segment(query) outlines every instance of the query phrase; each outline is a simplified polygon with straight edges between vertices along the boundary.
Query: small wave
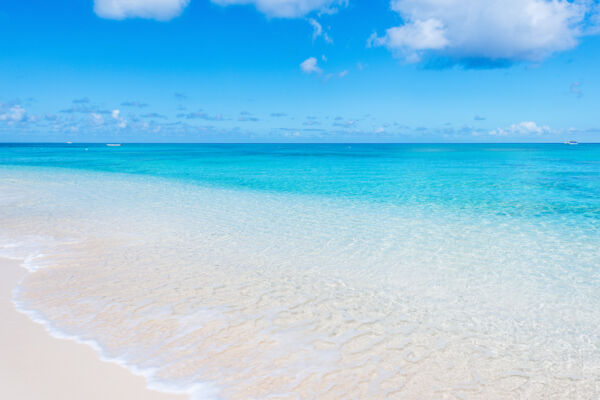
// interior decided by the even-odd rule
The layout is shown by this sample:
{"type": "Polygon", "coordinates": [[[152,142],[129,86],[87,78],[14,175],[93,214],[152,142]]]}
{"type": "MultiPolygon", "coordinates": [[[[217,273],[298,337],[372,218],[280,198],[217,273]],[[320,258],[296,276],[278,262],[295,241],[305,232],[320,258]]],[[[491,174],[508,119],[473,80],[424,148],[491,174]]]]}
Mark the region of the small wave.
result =
{"type": "MultiPolygon", "coordinates": [[[[213,384],[196,382],[190,385],[177,385],[155,379],[157,368],[145,368],[130,363],[121,357],[111,357],[106,350],[97,340],[85,339],[80,336],[68,333],[54,325],[51,320],[45,317],[42,312],[28,307],[24,302],[19,300],[22,289],[19,284],[12,290],[12,302],[16,310],[25,315],[33,322],[42,325],[47,333],[54,338],[73,341],[90,347],[95,351],[102,362],[114,363],[130,371],[133,375],[143,377],[146,381],[146,385],[149,389],[165,393],[182,394],[188,395],[191,400],[220,400],[220,389],[213,384]]],[[[56,251],[57,246],[75,244],[79,241],[71,240],[58,242],[52,238],[36,237],[28,237],[17,241],[4,239],[0,249],[0,257],[20,261],[20,266],[27,270],[29,274],[34,273],[48,266],[43,259],[48,256],[43,252],[45,247],[56,251]]]]}

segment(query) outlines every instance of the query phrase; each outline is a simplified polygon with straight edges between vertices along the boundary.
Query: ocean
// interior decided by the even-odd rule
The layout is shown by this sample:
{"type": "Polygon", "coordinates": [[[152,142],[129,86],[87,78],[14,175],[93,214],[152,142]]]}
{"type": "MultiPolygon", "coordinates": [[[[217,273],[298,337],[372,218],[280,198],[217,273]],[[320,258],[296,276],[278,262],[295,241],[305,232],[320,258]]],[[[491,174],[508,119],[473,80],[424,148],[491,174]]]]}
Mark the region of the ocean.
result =
{"type": "Polygon", "coordinates": [[[188,394],[194,399],[591,399],[600,396],[600,144],[222,144],[125,144],[116,148],[100,144],[0,144],[0,256],[20,259],[30,272],[14,291],[15,306],[55,334],[92,345],[103,359],[115,361],[147,377],[150,387],[188,394]]]}

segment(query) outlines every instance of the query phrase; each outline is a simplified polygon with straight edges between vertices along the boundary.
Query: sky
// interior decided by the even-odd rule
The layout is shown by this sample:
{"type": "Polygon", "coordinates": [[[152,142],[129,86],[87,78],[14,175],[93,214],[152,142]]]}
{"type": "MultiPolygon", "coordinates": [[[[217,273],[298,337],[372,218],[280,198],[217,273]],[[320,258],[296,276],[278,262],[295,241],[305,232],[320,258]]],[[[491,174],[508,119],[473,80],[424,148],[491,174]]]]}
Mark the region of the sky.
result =
{"type": "Polygon", "coordinates": [[[558,142],[568,140],[600,143],[600,0],[108,0],[21,0],[0,2],[0,118],[0,142],[507,142],[558,142]]]}

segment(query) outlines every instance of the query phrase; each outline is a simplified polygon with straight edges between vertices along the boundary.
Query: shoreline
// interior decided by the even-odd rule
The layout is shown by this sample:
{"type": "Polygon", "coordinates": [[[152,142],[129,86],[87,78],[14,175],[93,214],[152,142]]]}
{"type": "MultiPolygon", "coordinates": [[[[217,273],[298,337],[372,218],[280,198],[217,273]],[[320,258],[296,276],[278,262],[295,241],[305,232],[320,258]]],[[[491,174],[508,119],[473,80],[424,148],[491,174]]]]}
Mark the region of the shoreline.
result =
{"type": "MultiPolygon", "coordinates": [[[[599,237],[595,218],[588,218],[589,202],[556,208],[554,202],[543,205],[548,214],[512,213],[507,205],[479,205],[489,194],[487,188],[470,196],[464,209],[453,209],[428,189],[405,193],[410,198],[429,198],[418,211],[402,201],[389,207],[383,197],[352,198],[352,194],[361,187],[334,182],[347,193],[340,198],[321,196],[310,186],[305,194],[286,192],[288,175],[282,175],[282,190],[238,190],[234,187],[212,187],[167,177],[51,168],[0,170],[1,256],[18,258],[13,267],[26,275],[11,293],[15,308],[55,337],[92,346],[91,359],[123,365],[132,375],[146,377],[148,389],[175,394],[188,393],[192,399],[206,399],[208,382],[219,389],[212,398],[316,397],[407,398],[473,396],[483,398],[593,397],[597,392],[600,353],[597,330],[600,299],[596,290],[599,237]]],[[[542,204],[524,198],[523,209],[532,210],[542,204]]],[[[9,291],[18,281],[18,273],[4,292],[11,311],[9,291]]],[[[545,188],[536,195],[564,200],[545,188]]],[[[500,185],[498,169],[485,184],[500,185]]],[[[101,395],[105,398],[145,398],[149,396],[101,395]]],[[[48,365],[63,364],[63,356],[59,352],[48,365]]],[[[38,346],[42,339],[25,341],[26,347],[38,346]]],[[[370,174],[356,172],[358,181],[367,180],[370,174]]],[[[49,397],[31,395],[10,397],[44,399],[49,397]]],[[[69,393],[72,378],[61,383],[69,393]]],[[[26,372],[39,369],[35,366],[19,368],[26,372]]],[[[113,384],[100,373],[100,381],[113,384]]],[[[18,364],[9,360],[7,370],[18,364]]],[[[6,340],[5,349],[16,347],[6,340]]]]}
{"type": "Polygon", "coordinates": [[[0,318],[4,327],[0,332],[0,398],[20,400],[101,400],[105,399],[118,400],[186,400],[188,396],[155,391],[148,388],[144,377],[134,375],[124,367],[115,363],[102,361],[99,356],[90,346],[70,340],[52,337],[44,327],[17,310],[12,301],[12,291],[28,272],[20,266],[20,261],[0,257],[0,318]]]}

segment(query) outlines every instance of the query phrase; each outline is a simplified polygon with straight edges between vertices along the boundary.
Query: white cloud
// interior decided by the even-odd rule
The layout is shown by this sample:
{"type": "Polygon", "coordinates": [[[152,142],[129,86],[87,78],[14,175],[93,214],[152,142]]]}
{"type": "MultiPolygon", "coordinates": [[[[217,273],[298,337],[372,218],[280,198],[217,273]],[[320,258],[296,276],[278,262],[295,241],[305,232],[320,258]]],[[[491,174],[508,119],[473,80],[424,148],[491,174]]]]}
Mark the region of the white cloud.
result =
{"type": "Polygon", "coordinates": [[[490,131],[489,134],[493,136],[503,136],[524,135],[528,136],[535,135],[540,135],[551,132],[551,129],[547,126],[538,126],[535,122],[529,121],[524,121],[517,124],[513,124],[508,127],[504,128],[500,128],[490,131]]]}
{"type": "Polygon", "coordinates": [[[429,19],[425,21],[418,20],[405,25],[388,29],[385,36],[381,38],[373,37],[374,44],[381,45],[385,45],[391,48],[406,48],[416,50],[423,50],[442,49],[450,44],[445,36],[443,24],[438,19],[429,19]]]}
{"type": "Polygon", "coordinates": [[[90,115],[92,122],[96,125],[101,125],[104,123],[104,119],[101,114],[95,113],[91,113],[90,115]]]}
{"type": "Polygon", "coordinates": [[[410,61],[419,61],[423,55],[433,54],[463,62],[486,61],[500,63],[520,61],[540,61],[556,52],[573,48],[581,35],[590,32],[589,16],[595,11],[593,2],[588,0],[406,0],[391,0],[391,7],[406,21],[403,25],[388,29],[383,37],[372,36],[368,42],[373,45],[385,46],[394,52],[410,61]]]}
{"type": "Polygon", "coordinates": [[[97,15],[103,18],[122,20],[122,19],[136,17],[140,18],[153,19],[164,21],[169,20],[179,15],[188,4],[190,0],[94,0],[94,10],[97,15]]]}
{"type": "Polygon", "coordinates": [[[317,59],[315,57],[311,57],[303,61],[300,65],[300,67],[303,72],[308,74],[315,73],[319,74],[323,71],[318,67],[317,63],[317,59]]]}
{"type": "Polygon", "coordinates": [[[19,105],[15,105],[9,106],[0,104],[0,121],[5,121],[9,123],[20,122],[26,119],[26,109],[19,105]]]}
{"type": "Polygon", "coordinates": [[[270,17],[289,18],[295,18],[304,16],[314,11],[318,11],[327,13],[335,11],[336,6],[345,5],[348,0],[213,0],[211,1],[222,6],[235,5],[242,5],[249,4],[253,5],[261,12],[270,17]]]}
{"type": "Polygon", "coordinates": [[[311,17],[308,21],[309,23],[313,28],[313,40],[314,40],[320,36],[322,35],[323,31],[321,24],[319,22],[312,18],[311,17]]]}
{"type": "Polygon", "coordinates": [[[348,70],[345,70],[341,71],[338,75],[339,78],[342,78],[346,76],[349,72],[348,70]]]}
{"type": "Polygon", "coordinates": [[[114,120],[116,120],[117,126],[120,128],[125,128],[127,125],[127,121],[123,118],[122,118],[120,114],[120,110],[116,109],[114,109],[113,111],[112,109],[111,115],[114,120]]]}
{"type": "Polygon", "coordinates": [[[313,18],[309,18],[311,19],[308,19],[309,24],[313,27],[313,38],[312,36],[313,41],[317,39],[318,37],[322,36],[324,40],[328,43],[333,43],[333,42],[332,38],[328,35],[328,33],[323,31],[322,25],[316,20],[313,18]]]}

